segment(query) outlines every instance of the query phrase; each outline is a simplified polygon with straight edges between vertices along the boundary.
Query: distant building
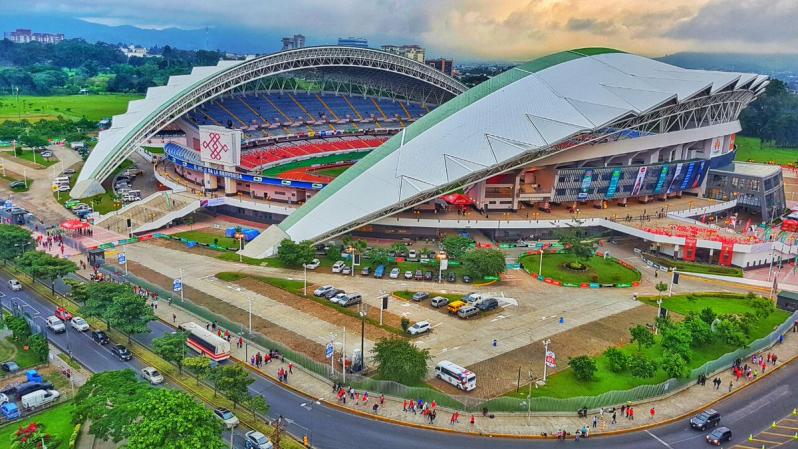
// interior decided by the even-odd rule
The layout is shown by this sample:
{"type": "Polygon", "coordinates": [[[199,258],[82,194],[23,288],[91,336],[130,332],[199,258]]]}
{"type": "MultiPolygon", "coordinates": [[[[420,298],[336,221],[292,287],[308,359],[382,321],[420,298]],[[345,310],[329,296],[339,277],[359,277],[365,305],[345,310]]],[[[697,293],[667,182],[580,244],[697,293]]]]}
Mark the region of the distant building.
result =
{"type": "Polygon", "coordinates": [[[64,34],[36,33],[29,29],[16,29],[16,31],[10,32],[4,32],[4,38],[16,43],[23,43],[38,42],[48,44],[53,44],[58,43],[64,40],[64,34]]]}
{"type": "Polygon", "coordinates": [[[430,59],[425,61],[426,64],[450,76],[453,76],[453,59],[436,58],[438,59],[430,59]]]}
{"type": "Polygon", "coordinates": [[[305,36],[300,34],[296,34],[292,37],[284,37],[281,39],[282,45],[282,51],[294,49],[301,48],[305,46],[305,36]]]}
{"type": "Polygon", "coordinates": [[[134,57],[138,57],[145,58],[150,56],[147,49],[143,47],[131,45],[126,46],[128,47],[120,47],[120,51],[128,58],[134,57]]]}
{"type": "Polygon", "coordinates": [[[342,46],[364,48],[368,48],[368,42],[366,38],[350,37],[346,38],[338,38],[338,46],[342,46]]]}
{"type": "Polygon", "coordinates": [[[419,62],[424,63],[425,61],[425,50],[423,47],[416,45],[403,45],[399,46],[395,45],[383,45],[381,50],[388,52],[400,55],[419,62]]]}

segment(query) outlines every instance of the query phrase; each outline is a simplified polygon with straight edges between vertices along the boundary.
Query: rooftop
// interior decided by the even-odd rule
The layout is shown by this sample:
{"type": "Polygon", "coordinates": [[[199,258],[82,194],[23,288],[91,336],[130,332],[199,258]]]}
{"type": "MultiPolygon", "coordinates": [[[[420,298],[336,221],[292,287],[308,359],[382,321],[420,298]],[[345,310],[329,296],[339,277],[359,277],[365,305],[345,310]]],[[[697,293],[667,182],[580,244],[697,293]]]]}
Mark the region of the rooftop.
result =
{"type": "Polygon", "coordinates": [[[716,172],[724,172],[739,175],[759,177],[761,178],[771,176],[777,174],[781,169],[781,167],[777,165],[772,165],[741,162],[732,162],[732,163],[721,168],[713,169],[716,172]]]}

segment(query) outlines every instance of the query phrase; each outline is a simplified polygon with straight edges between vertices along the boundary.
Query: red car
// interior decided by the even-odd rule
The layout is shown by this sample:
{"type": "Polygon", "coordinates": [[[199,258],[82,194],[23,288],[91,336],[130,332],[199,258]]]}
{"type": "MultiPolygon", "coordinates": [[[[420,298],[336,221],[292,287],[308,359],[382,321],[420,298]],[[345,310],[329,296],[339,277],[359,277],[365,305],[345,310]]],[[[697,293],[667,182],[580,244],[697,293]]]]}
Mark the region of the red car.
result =
{"type": "Polygon", "coordinates": [[[55,312],[55,316],[66,323],[70,321],[73,317],[73,315],[63,307],[58,307],[55,312]]]}

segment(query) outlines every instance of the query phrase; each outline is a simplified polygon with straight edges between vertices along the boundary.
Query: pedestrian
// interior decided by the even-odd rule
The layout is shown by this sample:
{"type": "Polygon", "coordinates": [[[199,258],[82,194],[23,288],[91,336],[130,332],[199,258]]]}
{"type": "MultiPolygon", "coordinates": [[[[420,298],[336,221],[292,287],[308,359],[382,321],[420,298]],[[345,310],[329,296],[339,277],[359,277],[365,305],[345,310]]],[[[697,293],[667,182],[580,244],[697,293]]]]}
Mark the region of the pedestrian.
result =
{"type": "Polygon", "coordinates": [[[773,354],[772,359],[772,363],[775,367],[778,358],[776,354],[773,354]]]}
{"type": "Polygon", "coordinates": [[[630,420],[634,420],[634,409],[631,407],[629,407],[628,410],[629,414],[629,418],[630,420]]]}
{"type": "Polygon", "coordinates": [[[623,404],[620,409],[622,415],[626,416],[625,409],[626,411],[626,406],[627,405],[623,404]]]}
{"type": "Polygon", "coordinates": [[[732,381],[729,382],[728,391],[731,392],[733,388],[733,384],[732,381]]]}
{"type": "Polygon", "coordinates": [[[353,387],[351,387],[350,386],[349,391],[350,400],[354,400],[354,397],[355,391],[353,387]]]}
{"type": "Polygon", "coordinates": [[[243,338],[241,337],[239,337],[238,342],[238,346],[239,348],[243,348],[244,343],[243,342],[243,338]]]}
{"type": "Polygon", "coordinates": [[[375,403],[372,408],[373,409],[373,413],[376,414],[377,414],[379,405],[376,403],[375,403]]]}
{"type": "Polygon", "coordinates": [[[251,358],[250,362],[252,366],[255,366],[255,356],[251,356],[251,358]]]}
{"type": "Polygon", "coordinates": [[[407,400],[405,400],[407,399],[403,400],[403,412],[407,412],[407,400]]]}
{"type": "Polygon", "coordinates": [[[384,394],[381,394],[379,398],[379,403],[381,406],[385,404],[384,403],[385,399],[384,394]]]}
{"type": "Polygon", "coordinates": [[[617,413],[614,411],[612,415],[612,419],[611,424],[616,424],[617,422],[617,413]]]}
{"type": "Polygon", "coordinates": [[[475,424],[475,419],[474,415],[471,415],[470,418],[470,425],[473,427],[475,424]]]}
{"type": "Polygon", "coordinates": [[[654,419],[655,415],[656,412],[654,407],[653,406],[650,410],[650,419],[654,419]]]}
{"type": "Polygon", "coordinates": [[[454,415],[453,413],[450,419],[450,425],[453,425],[455,423],[456,413],[456,411],[454,415]]]}
{"type": "Polygon", "coordinates": [[[597,428],[598,419],[597,416],[594,416],[592,420],[592,426],[594,429],[597,428]]]}
{"type": "Polygon", "coordinates": [[[172,314],[173,324],[176,323],[176,314],[172,313],[174,314],[172,314]]]}
{"type": "Polygon", "coordinates": [[[368,401],[368,391],[364,392],[362,396],[363,404],[366,405],[368,401]]]}
{"type": "Polygon", "coordinates": [[[360,393],[356,391],[354,394],[355,395],[355,399],[356,405],[359,405],[360,399],[360,393]]]}
{"type": "Polygon", "coordinates": [[[290,362],[288,366],[289,374],[293,374],[293,364],[291,363],[290,362]]]}

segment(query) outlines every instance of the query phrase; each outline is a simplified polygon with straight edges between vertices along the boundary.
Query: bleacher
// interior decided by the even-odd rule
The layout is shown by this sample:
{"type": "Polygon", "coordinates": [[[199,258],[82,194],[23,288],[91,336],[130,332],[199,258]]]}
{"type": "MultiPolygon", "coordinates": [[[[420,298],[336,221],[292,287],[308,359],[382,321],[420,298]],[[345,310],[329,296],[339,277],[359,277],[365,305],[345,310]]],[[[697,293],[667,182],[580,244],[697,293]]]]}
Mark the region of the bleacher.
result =
{"type": "Polygon", "coordinates": [[[241,167],[248,170],[252,170],[278,162],[282,160],[313,155],[353,150],[363,150],[376,147],[385,142],[386,138],[365,137],[349,137],[329,139],[307,140],[281,143],[271,146],[246,152],[241,157],[241,167]]]}
{"type": "Polygon", "coordinates": [[[270,136],[275,136],[313,131],[318,132],[330,130],[346,130],[353,127],[363,129],[403,127],[424,115],[428,109],[417,103],[410,103],[369,97],[336,95],[328,93],[286,92],[272,92],[229,96],[206,103],[189,112],[186,117],[188,122],[197,125],[219,125],[232,128],[242,129],[247,139],[270,136]]]}

